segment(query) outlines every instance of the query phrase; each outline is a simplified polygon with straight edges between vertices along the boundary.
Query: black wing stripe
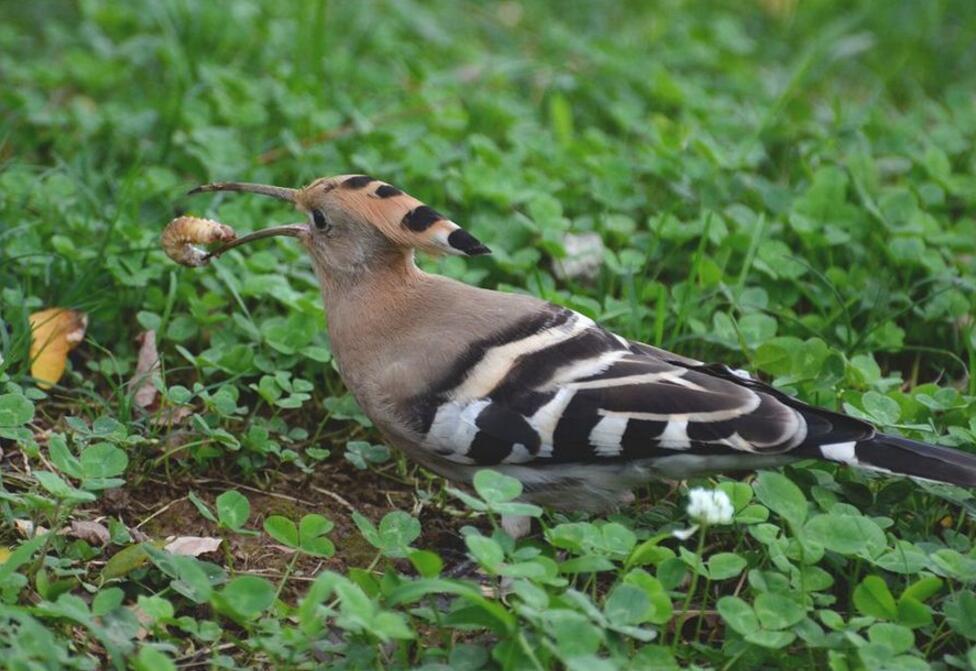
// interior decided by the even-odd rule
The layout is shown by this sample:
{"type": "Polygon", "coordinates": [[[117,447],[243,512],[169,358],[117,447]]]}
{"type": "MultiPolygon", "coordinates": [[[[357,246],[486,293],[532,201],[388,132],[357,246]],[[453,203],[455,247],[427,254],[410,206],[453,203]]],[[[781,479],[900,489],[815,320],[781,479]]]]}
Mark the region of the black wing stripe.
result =
{"type": "Polygon", "coordinates": [[[690,422],[687,431],[690,440],[698,442],[714,442],[729,438],[739,430],[739,425],[741,418],[735,420],[716,422],[690,422]]]}
{"type": "Polygon", "coordinates": [[[667,421],[662,421],[630,419],[621,438],[621,456],[628,458],[636,458],[645,457],[658,449],[658,441],[667,426],[667,421]]]}
{"type": "Polygon", "coordinates": [[[562,462],[582,461],[594,456],[595,452],[589,441],[589,437],[593,429],[601,419],[596,407],[586,397],[576,394],[566,407],[557,423],[553,434],[551,460],[562,462]]]}
{"type": "Polygon", "coordinates": [[[526,390],[521,393],[514,394],[506,400],[498,399],[494,401],[502,403],[511,410],[519,413],[525,417],[531,417],[541,408],[552,400],[556,396],[557,390],[544,391],[526,390]]]}
{"type": "Polygon", "coordinates": [[[480,431],[476,436],[468,453],[477,463],[499,463],[509,457],[515,445],[520,444],[531,454],[537,454],[540,446],[540,438],[537,432],[529,423],[522,414],[514,412],[503,405],[495,403],[489,403],[478,416],[475,422],[480,431]],[[486,454],[487,450],[491,450],[491,454],[486,454]]]}
{"type": "Polygon", "coordinates": [[[468,450],[466,456],[480,466],[495,465],[500,463],[512,453],[513,444],[492,434],[485,431],[479,431],[475,436],[468,450]]]}

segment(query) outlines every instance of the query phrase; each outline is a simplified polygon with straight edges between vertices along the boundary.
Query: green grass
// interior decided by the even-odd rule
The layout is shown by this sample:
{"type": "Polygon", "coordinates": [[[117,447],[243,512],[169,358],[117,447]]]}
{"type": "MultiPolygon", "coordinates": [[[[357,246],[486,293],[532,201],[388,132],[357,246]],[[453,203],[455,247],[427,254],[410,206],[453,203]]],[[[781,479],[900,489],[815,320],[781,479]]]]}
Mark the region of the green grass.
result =
{"type": "Polygon", "coordinates": [[[12,669],[107,668],[587,669],[700,668],[976,669],[976,501],[972,493],[806,463],[775,473],[690,483],[725,490],[737,508],[734,520],[680,541],[670,532],[688,527],[685,489],[650,484],[636,504],[606,518],[541,514],[541,532],[516,544],[495,526],[518,492],[512,481],[485,474],[474,493],[454,490],[385,448],[333,369],[314,275],[298,247],[284,240],[229,254],[205,270],[179,268],[157,246],[162,226],[178,212],[210,216],[246,232],[294,216],[272,201],[238,196],[187,199],[188,188],[211,180],[234,179],[298,186],[319,176],[368,171],[449,214],[495,251],[487,260],[423,259],[426,268],[485,286],[536,294],[582,311],[622,334],[699,358],[743,366],[806,400],[868,418],[887,430],[972,451],[976,441],[976,75],[976,5],[968,0],[816,2],[346,2],[37,1],[4,8],[0,42],[0,561],[0,662],[12,669]],[[84,310],[91,325],[58,387],[42,392],[30,378],[28,314],[52,305],[84,310]],[[568,233],[598,233],[608,248],[597,278],[561,280],[553,270],[568,233]],[[160,399],[148,413],[132,402],[138,333],[158,334],[160,399]],[[194,559],[161,550],[168,535],[222,538],[221,549],[194,559]],[[80,530],[94,520],[109,534],[107,544],[80,530]],[[476,560],[480,575],[460,575],[464,557],[476,560]]]}

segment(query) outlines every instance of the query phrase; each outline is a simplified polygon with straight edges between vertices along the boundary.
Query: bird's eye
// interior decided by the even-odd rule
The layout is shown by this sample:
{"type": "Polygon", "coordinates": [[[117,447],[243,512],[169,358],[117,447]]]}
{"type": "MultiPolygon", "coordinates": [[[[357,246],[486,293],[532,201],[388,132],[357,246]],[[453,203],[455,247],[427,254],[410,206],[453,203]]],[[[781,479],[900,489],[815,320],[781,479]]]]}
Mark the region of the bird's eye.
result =
{"type": "Polygon", "coordinates": [[[312,218],[315,226],[317,230],[321,231],[325,231],[330,228],[330,224],[326,219],[323,213],[319,210],[316,209],[311,211],[312,218]]]}

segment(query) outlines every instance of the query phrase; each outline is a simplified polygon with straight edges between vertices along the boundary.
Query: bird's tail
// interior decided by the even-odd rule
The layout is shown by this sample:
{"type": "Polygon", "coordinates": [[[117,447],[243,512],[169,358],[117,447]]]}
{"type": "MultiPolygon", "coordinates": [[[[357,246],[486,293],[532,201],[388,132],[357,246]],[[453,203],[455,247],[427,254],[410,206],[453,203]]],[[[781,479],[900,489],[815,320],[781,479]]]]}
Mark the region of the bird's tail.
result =
{"type": "Polygon", "coordinates": [[[946,447],[933,445],[900,437],[878,433],[870,439],[819,445],[822,458],[862,468],[968,487],[976,487],[976,454],[946,447]]]}

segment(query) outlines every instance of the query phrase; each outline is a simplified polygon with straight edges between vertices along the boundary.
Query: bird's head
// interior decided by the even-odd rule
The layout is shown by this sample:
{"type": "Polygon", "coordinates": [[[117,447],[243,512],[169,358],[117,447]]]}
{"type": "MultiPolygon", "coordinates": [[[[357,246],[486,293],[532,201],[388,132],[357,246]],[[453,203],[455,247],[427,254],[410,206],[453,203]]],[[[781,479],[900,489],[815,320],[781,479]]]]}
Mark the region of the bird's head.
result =
{"type": "Polygon", "coordinates": [[[217,183],[200,186],[190,192],[236,191],[261,194],[290,202],[307,216],[307,222],[266,228],[236,239],[214,253],[219,253],[255,240],[278,235],[297,237],[307,247],[319,269],[328,274],[357,272],[389,259],[411,255],[414,248],[435,253],[473,256],[491,253],[488,248],[468,232],[427,205],[394,187],[365,175],[341,175],[319,179],[300,189],[237,182],[217,183]]]}

